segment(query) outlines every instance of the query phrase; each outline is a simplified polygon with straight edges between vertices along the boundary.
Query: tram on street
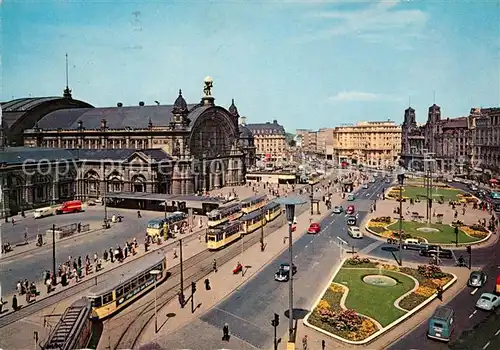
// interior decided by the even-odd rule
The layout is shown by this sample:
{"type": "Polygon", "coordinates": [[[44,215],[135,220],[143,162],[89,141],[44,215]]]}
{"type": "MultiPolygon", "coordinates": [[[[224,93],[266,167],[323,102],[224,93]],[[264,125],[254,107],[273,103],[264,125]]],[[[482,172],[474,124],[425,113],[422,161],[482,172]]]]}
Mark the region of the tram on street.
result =
{"type": "Polygon", "coordinates": [[[253,212],[259,209],[265,205],[266,205],[267,201],[267,196],[265,195],[258,195],[256,196],[250,197],[241,201],[241,209],[243,213],[248,214],[253,212]]]}
{"type": "Polygon", "coordinates": [[[93,319],[104,319],[116,313],[142,296],[154,288],[155,283],[159,283],[166,278],[167,263],[166,258],[163,254],[158,253],[154,253],[146,257],[130,262],[127,266],[128,270],[123,274],[118,274],[98,285],[89,291],[87,298],[91,301],[93,319]]]}
{"type": "Polygon", "coordinates": [[[164,218],[153,219],[148,222],[146,231],[148,235],[152,237],[159,236],[165,236],[169,228],[176,225],[180,228],[184,227],[188,225],[188,217],[186,213],[180,212],[173,212],[175,213],[170,213],[164,218]]]}
{"type": "Polygon", "coordinates": [[[213,227],[229,222],[239,219],[243,215],[242,211],[242,207],[240,203],[232,203],[211,211],[207,214],[208,220],[208,227],[213,227]]]}
{"type": "Polygon", "coordinates": [[[216,227],[209,228],[207,231],[207,248],[210,250],[215,250],[223,248],[228,245],[237,240],[241,237],[241,225],[239,221],[234,221],[223,224],[216,227]]]}
{"type": "Polygon", "coordinates": [[[264,208],[266,223],[272,221],[280,215],[281,215],[281,207],[279,203],[273,202],[269,202],[264,208]]]}
{"type": "Polygon", "coordinates": [[[245,215],[241,217],[240,221],[241,223],[241,230],[242,234],[248,234],[252,232],[253,232],[261,227],[266,225],[266,221],[265,212],[261,210],[258,210],[251,213],[245,215]]]}

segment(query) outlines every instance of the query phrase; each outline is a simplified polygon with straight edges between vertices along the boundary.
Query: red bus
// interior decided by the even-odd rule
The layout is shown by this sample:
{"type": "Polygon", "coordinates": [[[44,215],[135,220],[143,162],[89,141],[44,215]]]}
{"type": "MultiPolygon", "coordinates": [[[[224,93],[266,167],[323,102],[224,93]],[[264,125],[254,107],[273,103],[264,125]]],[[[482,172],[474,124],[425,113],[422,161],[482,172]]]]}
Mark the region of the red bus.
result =
{"type": "Polygon", "coordinates": [[[79,200],[75,200],[71,201],[68,201],[63,203],[56,211],[57,214],[74,213],[83,211],[82,210],[82,202],[79,200]]]}

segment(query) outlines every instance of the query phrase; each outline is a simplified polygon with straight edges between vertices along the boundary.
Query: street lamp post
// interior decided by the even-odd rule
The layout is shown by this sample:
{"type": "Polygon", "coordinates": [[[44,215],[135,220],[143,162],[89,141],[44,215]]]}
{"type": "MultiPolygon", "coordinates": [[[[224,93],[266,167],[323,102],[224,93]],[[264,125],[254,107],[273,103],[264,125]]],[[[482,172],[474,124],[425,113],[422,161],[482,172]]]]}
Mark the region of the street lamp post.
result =
{"type": "Polygon", "coordinates": [[[150,273],[151,275],[155,276],[154,294],[154,305],[155,323],[155,334],[158,333],[157,311],[157,276],[161,274],[161,271],[159,270],[151,270],[150,273]]]}
{"type": "Polygon", "coordinates": [[[104,229],[106,229],[108,228],[108,224],[107,205],[107,188],[108,184],[106,174],[106,167],[104,163],[103,175],[104,177],[104,191],[103,195],[104,209],[104,229]]]}
{"type": "Polygon", "coordinates": [[[51,282],[53,286],[56,286],[57,282],[56,267],[56,253],[55,246],[56,248],[55,234],[56,226],[54,223],[52,226],[52,253],[53,271],[52,280],[51,282]]]}
{"type": "MultiPolygon", "coordinates": [[[[261,249],[263,252],[264,244],[264,226],[262,223],[260,233],[261,235],[260,239],[261,249]]],[[[261,208],[261,212],[262,220],[264,220],[264,207],[266,206],[262,206],[261,208]]]]}
{"type": "Polygon", "coordinates": [[[288,223],[289,229],[288,239],[289,259],[289,341],[292,341],[294,333],[293,318],[293,253],[292,249],[293,243],[292,232],[292,227],[294,223],[295,211],[295,206],[306,203],[306,201],[298,197],[284,197],[277,200],[278,203],[285,205],[286,211],[286,215],[288,223]]]}
{"type": "Polygon", "coordinates": [[[399,209],[399,263],[402,267],[403,261],[402,253],[403,231],[403,193],[404,177],[405,177],[403,168],[398,175],[399,191],[399,200],[400,204],[399,209]]]}

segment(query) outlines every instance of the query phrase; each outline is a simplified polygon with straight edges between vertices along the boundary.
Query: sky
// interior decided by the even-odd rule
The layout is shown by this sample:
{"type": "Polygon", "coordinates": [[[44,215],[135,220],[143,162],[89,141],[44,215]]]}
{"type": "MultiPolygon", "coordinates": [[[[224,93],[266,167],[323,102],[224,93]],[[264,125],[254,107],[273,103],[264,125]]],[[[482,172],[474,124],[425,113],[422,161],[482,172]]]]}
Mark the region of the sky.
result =
{"type": "Polygon", "coordinates": [[[212,1],[142,1],[0,0],[1,40],[1,101],[30,96],[60,96],[65,86],[65,53],[69,58],[69,84],[75,98],[96,106],[137,105],[141,100],[148,104],[172,104],[181,88],[188,103],[198,103],[203,93],[203,80],[207,75],[214,79],[213,95],[218,105],[229,107],[233,97],[241,115],[246,116],[248,124],[276,120],[292,133],[298,128],[316,129],[354,123],[360,121],[393,120],[400,124],[408,104],[416,109],[418,123],[425,123],[428,109],[434,102],[441,106],[444,118],[467,115],[472,107],[494,107],[500,105],[500,0],[449,1],[326,1],[252,0],[212,1]]]}

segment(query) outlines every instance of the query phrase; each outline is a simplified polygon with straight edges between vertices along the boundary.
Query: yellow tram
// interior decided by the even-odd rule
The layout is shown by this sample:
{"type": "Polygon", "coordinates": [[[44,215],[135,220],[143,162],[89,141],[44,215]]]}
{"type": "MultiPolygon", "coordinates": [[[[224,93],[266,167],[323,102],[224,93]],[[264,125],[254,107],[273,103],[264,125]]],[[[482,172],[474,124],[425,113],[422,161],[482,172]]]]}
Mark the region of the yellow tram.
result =
{"type": "Polygon", "coordinates": [[[258,195],[256,196],[250,197],[241,201],[241,211],[246,214],[252,213],[254,211],[263,207],[267,202],[267,196],[265,195],[258,195]]]}
{"type": "Polygon", "coordinates": [[[275,202],[269,202],[264,208],[266,223],[272,221],[276,218],[281,215],[282,210],[280,204],[275,202]]]}
{"type": "Polygon", "coordinates": [[[241,234],[247,234],[253,232],[261,227],[266,225],[266,219],[264,210],[258,210],[251,213],[242,216],[240,220],[241,224],[241,234]]]}
{"type": "Polygon", "coordinates": [[[210,250],[215,250],[220,249],[239,239],[241,236],[240,225],[239,221],[232,222],[226,223],[216,227],[210,228],[207,231],[207,248],[210,250]]]}
{"type": "Polygon", "coordinates": [[[168,230],[176,225],[180,228],[188,226],[188,218],[186,213],[180,212],[174,212],[172,213],[168,213],[165,218],[153,219],[148,222],[146,231],[148,235],[152,237],[159,236],[165,236],[168,230]]]}
{"type": "Polygon", "coordinates": [[[92,317],[95,319],[103,319],[112,315],[133,302],[155,287],[155,282],[158,283],[166,278],[167,263],[164,255],[159,252],[131,262],[126,265],[127,269],[124,273],[116,273],[113,278],[108,279],[91,289],[86,297],[91,301],[92,311],[92,317]]]}
{"type": "Polygon", "coordinates": [[[240,203],[232,203],[211,211],[207,214],[208,220],[208,227],[212,227],[239,219],[243,214],[241,210],[242,208],[240,203]]]}

